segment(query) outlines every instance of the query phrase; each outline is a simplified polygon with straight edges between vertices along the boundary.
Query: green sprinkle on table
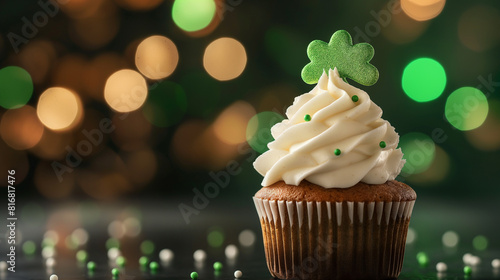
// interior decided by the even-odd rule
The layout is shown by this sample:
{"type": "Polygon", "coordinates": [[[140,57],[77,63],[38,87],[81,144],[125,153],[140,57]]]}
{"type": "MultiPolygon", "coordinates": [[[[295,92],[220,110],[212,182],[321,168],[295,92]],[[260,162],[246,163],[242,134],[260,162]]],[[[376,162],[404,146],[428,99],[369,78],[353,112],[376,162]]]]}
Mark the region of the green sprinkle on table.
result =
{"type": "Polygon", "coordinates": [[[151,271],[157,271],[159,268],[159,264],[157,262],[153,261],[152,261],[149,266],[151,271]]]}
{"type": "Polygon", "coordinates": [[[426,253],[420,252],[422,253],[417,254],[417,260],[420,266],[422,267],[426,267],[429,263],[429,258],[426,253]]]}
{"type": "Polygon", "coordinates": [[[219,271],[221,270],[223,266],[221,262],[215,262],[213,265],[214,270],[219,271]]]}
{"type": "Polygon", "coordinates": [[[95,271],[96,267],[96,266],[95,262],[91,261],[90,260],[87,264],[87,267],[88,271],[92,272],[95,271]]]}
{"type": "Polygon", "coordinates": [[[197,279],[198,277],[198,273],[196,272],[192,272],[190,275],[191,279],[197,279]]]}
{"type": "Polygon", "coordinates": [[[469,266],[465,266],[463,270],[464,270],[464,274],[468,276],[471,275],[472,271],[472,268],[469,266]]]}
{"type": "Polygon", "coordinates": [[[118,278],[119,274],[119,270],[117,268],[113,268],[111,271],[111,273],[114,279],[118,278]]]}
{"type": "Polygon", "coordinates": [[[121,256],[118,256],[116,259],[116,264],[121,267],[125,267],[126,263],[126,261],[125,257],[121,256]]]}
{"type": "Polygon", "coordinates": [[[146,267],[149,261],[148,257],[144,256],[143,256],[139,258],[139,263],[141,267],[146,267]]]}
{"type": "Polygon", "coordinates": [[[82,263],[86,262],[86,261],[88,257],[88,255],[86,251],[84,250],[80,250],[76,253],[76,257],[77,261],[82,263]]]}

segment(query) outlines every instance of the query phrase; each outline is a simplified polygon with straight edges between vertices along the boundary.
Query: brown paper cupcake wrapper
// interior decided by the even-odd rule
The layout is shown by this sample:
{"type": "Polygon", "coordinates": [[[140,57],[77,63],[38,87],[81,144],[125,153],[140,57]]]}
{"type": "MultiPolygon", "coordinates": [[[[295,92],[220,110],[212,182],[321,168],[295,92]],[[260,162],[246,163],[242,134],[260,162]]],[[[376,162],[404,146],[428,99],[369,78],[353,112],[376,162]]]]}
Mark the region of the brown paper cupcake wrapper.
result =
{"type": "Polygon", "coordinates": [[[273,276],[283,279],[380,279],[397,278],[402,268],[406,238],[409,222],[415,201],[387,202],[329,202],[283,201],[265,200],[253,197],[261,223],[266,257],[269,270],[273,276]]]}

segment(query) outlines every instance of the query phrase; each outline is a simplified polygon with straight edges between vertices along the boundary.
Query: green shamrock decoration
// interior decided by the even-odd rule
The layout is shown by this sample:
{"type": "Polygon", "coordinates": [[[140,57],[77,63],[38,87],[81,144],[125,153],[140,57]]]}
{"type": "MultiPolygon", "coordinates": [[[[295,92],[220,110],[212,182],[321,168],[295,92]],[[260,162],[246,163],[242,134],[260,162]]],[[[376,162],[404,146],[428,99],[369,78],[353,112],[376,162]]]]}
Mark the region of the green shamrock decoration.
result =
{"type": "Polygon", "coordinates": [[[334,33],[331,38],[329,43],[318,40],[312,41],[307,48],[307,54],[311,62],[306,65],[302,71],[302,78],[306,83],[311,84],[317,83],[323,72],[336,67],[340,75],[344,80],[348,78],[366,86],[371,86],[377,82],[379,75],[377,68],[368,62],[374,57],[374,49],[369,43],[361,43],[353,45],[351,36],[346,30],[339,30],[334,33]]]}

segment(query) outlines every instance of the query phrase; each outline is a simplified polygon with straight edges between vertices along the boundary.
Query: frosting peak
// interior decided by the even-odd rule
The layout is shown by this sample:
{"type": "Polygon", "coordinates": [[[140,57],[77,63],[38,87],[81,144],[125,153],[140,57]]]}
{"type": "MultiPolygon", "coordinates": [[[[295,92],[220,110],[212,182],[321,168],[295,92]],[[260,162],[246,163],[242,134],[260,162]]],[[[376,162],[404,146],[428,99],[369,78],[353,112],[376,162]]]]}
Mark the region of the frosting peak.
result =
{"type": "Polygon", "coordinates": [[[309,92],[296,97],[293,103],[286,111],[286,119],[272,127],[271,132],[275,140],[268,144],[269,150],[258,157],[254,163],[254,167],[264,178],[262,185],[267,186],[281,180],[288,184],[297,185],[303,180],[328,188],[345,188],[350,187],[360,182],[371,184],[381,184],[396,177],[404,164],[401,149],[396,149],[399,141],[398,135],[388,121],[381,119],[382,111],[370,98],[366,92],[350,85],[342,81],[336,68],[330,71],[328,76],[324,71],[315,88],[309,92]]]}

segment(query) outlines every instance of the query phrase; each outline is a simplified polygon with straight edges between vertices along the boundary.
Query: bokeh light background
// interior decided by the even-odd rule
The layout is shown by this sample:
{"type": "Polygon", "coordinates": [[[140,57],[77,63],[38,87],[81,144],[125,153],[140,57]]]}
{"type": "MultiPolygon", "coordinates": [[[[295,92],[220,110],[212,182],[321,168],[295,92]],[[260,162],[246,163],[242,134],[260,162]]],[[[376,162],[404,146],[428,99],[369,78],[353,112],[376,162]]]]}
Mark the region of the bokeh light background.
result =
{"type": "Polygon", "coordinates": [[[52,2],[43,7],[35,1],[3,1],[0,5],[0,171],[16,168],[18,190],[26,199],[56,201],[75,199],[106,201],[140,197],[169,198],[192,195],[192,189],[212,180],[208,173],[224,169],[233,159],[241,164],[241,174],[231,177],[230,187],[221,192],[219,196],[245,200],[258,190],[261,178],[253,169],[250,160],[267,149],[266,144],[271,138],[268,128],[283,118],[284,112],[296,96],[313,88],[300,80],[300,71],[307,62],[306,49],[309,42],[316,39],[327,41],[334,31],[346,28],[357,42],[370,42],[377,51],[372,62],[381,72],[379,83],[371,87],[362,87],[384,111],[384,116],[398,131],[407,164],[400,178],[414,187],[419,194],[449,200],[471,197],[500,197],[498,181],[500,150],[500,4],[493,1],[396,0],[386,1],[293,1],[286,4],[266,1],[177,0],[173,1],[105,0],[52,2]]]}

